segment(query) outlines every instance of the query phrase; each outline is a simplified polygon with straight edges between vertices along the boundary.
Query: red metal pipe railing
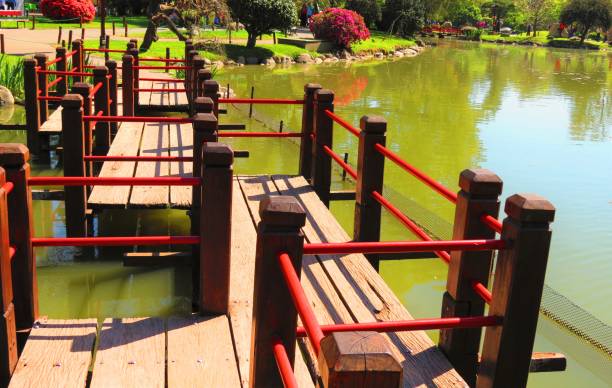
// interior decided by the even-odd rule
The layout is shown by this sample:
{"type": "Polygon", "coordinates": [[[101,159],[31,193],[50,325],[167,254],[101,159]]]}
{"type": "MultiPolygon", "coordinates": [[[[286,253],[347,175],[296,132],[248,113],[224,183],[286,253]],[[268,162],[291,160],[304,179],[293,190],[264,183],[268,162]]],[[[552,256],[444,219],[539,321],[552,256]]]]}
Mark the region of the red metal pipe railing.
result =
{"type": "Polygon", "coordinates": [[[133,90],[136,92],[184,92],[187,90],[183,88],[182,89],[176,88],[172,89],[144,88],[137,88],[133,90]]]}
{"type": "Polygon", "coordinates": [[[31,177],[28,181],[29,186],[82,186],[87,185],[96,186],[161,186],[197,186],[201,185],[201,178],[191,177],[31,177]]]}
{"type": "Polygon", "coordinates": [[[283,383],[284,388],[298,388],[298,385],[292,367],[291,363],[286,352],[285,346],[278,337],[272,337],[272,345],[274,357],[283,383]]]}
{"type": "MultiPolygon", "coordinates": [[[[372,194],[373,198],[378,202],[384,207],[404,225],[409,229],[422,240],[427,241],[433,241],[433,239],[421,228],[414,222],[404,214],[379,193],[375,191],[372,194]]],[[[434,251],[435,254],[441,259],[447,263],[451,262],[450,261],[450,253],[443,251],[434,251]]]]}
{"type": "Polygon", "coordinates": [[[352,177],[357,180],[357,172],[349,165],[337,154],[331,149],[328,146],[324,145],[323,150],[335,161],[352,177]]]}
{"type": "Polygon", "coordinates": [[[170,63],[187,63],[187,60],[183,59],[175,59],[169,58],[171,59],[161,58],[155,58],[145,57],[143,58],[139,58],[140,63],[141,62],[152,61],[156,61],[170,63]]]}
{"type": "Polygon", "coordinates": [[[65,54],[65,58],[67,59],[71,57],[77,53],[77,50],[74,50],[65,54]]]}
{"type": "Polygon", "coordinates": [[[270,132],[219,132],[217,137],[242,137],[253,138],[257,137],[264,138],[271,138],[302,137],[302,133],[296,132],[286,132],[282,133],[270,132]]]}
{"type": "Polygon", "coordinates": [[[136,237],[82,237],[60,238],[31,238],[32,247],[67,246],[130,246],[153,245],[195,245],[200,244],[200,236],[138,236],[136,237]]]}
{"type": "Polygon", "coordinates": [[[16,248],[13,246],[9,246],[9,262],[13,258],[16,252],[16,248]]]}
{"type": "Polygon", "coordinates": [[[11,182],[6,182],[1,188],[5,191],[7,195],[11,193],[14,188],[14,184],[11,182]]]}
{"type": "Polygon", "coordinates": [[[139,80],[144,81],[154,81],[159,82],[178,83],[185,83],[185,80],[174,79],[156,78],[139,78],[139,80]]]}
{"type": "Polygon", "coordinates": [[[324,336],[313,310],[305,294],[290,257],[287,253],[280,253],[278,258],[280,269],[299,316],[304,324],[305,330],[316,355],[320,353],[320,343],[324,336]]]}
{"type": "Polygon", "coordinates": [[[167,70],[165,69],[172,70],[190,70],[193,68],[190,66],[133,66],[134,69],[151,70],[167,70]]]}
{"type": "Polygon", "coordinates": [[[359,137],[360,133],[360,130],[354,127],[349,123],[343,119],[339,116],[329,110],[326,110],[323,112],[335,122],[346,129],[351,133],[356,136],[359,137]]]}
{"type": "Polygon", "coordinates": [[[162,161],[173,162],[192,162],[194,157],[180,156],[116,156],[93,156],[89,155],[83,157],[84,161],[101,162],[113,161],[120,162],[158,162],[162,161]]]}
{"type": "Polygon", "coordinates": [[[505,240],[495,240],[479,239],[478,240],[416,241],[367,242],[322,243],[314,243],[304,244],[304,254],[352,254],[359,253],[364,254],[387,253],[423,252],[448,251],[479,251],[505,249],[507,245],[505,240]]]}
{"type": "Polygon", "coordinates": [[[83,51],[88,52],[99,52],[118,53],[126,53],[129,51],[125,50],[115,49],[97,48],[83,48],[83,51]]]}
{"type": "Polygon", "coordinates": [[[220,98],[219,103],[247,104],[263,104],[280,105],[303,104],[305,100],[295,99],[284,99],[262,98],[251,99],[231,98],[220,98]]]}
{"type": "Polygon", "coordinates": [[[440,194],[453,203],[456,203],[457,199],[457,194],[451,191],[441,184],[437,182],[420,170],[401,159],[397,154],[385,147],[379,144],[375,144],[375,149],[403,169],[440,194]]]}
{"type": "Polygon", "coordinates": [[[480,219],[483,223],[496,232],[501,234],[502,228],[502,224],[499,220],[492,216],[487,214],[483,214],[480,219]]]}
{"type": "Polygon", "coordinates": [[[58,57],[54,59],[47,62],[46,61],[46,66],[51,66],[58,63],[64,59],[63,57],[58,57]]]}
{"type": "Polygon", "coordinates": [[[138,116],[83,116],[84,121],[111,122],[132,122],[155,123],[193,123],[193,118],[169,117],[160,117],[138,116]]]}
{"type": "Polygon", "coordinates": [[[490,304],[492,300],[492,293],[488,290],[486,286],[480,282],[475,281],[471,281],[471,285],[474,291],[488,304],[490,304]]]}
{"type": "MultiPolygon", "coordinates": [[[[324,325],[320,326],[322,331],[325,335],[336,332],[359,331],[394,332],[443,329],[456,328],[460,329],[471,328],[478,328],[492,326],[497,326],[502,324],[502,318],[495,316],[479,316],[477,317],[457,317],[445,318],[423,319],[380,322],[355,323],[324,325]]],[[[304,327],[297,327],[297,337],[303,337],[306,335],[304,327]]]]}
{"type": "Polygon", "coordinates": [[[88,97],[91,98],[93,98],[98,91],[102,88],[103,84],[102,82],[98,82],[92,89],[88,97]]]}
{"type": "Polygon", "coordinates": [[[63,80],[63,77],[59,77],[47,84],[47,90],[51,89],[51,88],[59,83],[63,80]]]}

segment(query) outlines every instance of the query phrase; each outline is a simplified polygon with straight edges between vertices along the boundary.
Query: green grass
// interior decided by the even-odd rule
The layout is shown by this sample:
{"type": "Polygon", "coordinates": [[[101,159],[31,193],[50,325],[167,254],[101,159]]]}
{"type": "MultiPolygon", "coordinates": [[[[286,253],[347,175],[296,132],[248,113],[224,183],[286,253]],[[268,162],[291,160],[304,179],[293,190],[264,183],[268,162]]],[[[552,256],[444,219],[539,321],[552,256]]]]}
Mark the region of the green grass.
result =
{"type": "MultiPolygon", "coordinates": [[[[184,42],[176,41],[162,41],[154,42],[148,51],[140,54],[141,56],[160,58],[165,58],[166,52],[166,48],[170,48],[170,56],[173,58],[184,58],[184,42]]],[[[110,49],[125,49],[128,41],[122,40],[111,40],[110,49]]],[[[212,60],[218,60],[223,58],[222,56],[214,53],[206,52],[201,52],[201,55],[212,60]]],[[[98,47],[98,41],[95,39],[85,40],[85,47],[92,48],[98,47]]],[[[110,57],[115,60],[121,60],[122,54],[118,53],[111,53],[110,57]]],[[[92,53],[92,55],[99,56],[103,56],[103,53],[92,53]]]]}
{"type": "MultiPolygon", "coordinates": [[[[80,28],[79,21],[77,20],[66,22],[59,21],[50,19],[45,17],[37,16],[36,19],[36,29],[58,29],[59,25],[66,29],[73,29],[80,28]]],[[[133,16],[131,17],[126,17],[128,29],[135,28],[146,28],[148,21],[147,16],[133,16]]],[[[122,17],[116,17],[108,16],[106,19],[106,28],[109,33],[112,32],[112,22],[116,22],[116,33],[119,35],[123,35],[123,21],[122,17]]],[[[94,21],[83,24],[83,28],[90,29],[100,29],[100,22],[97,17],[94,21]]],[[[26,24],[26,28],[31,29],[32,27],[32,19],[31,16],[26,24]]],[[[3,28],[13,25],[8,21],[3,21],[3,28]]]]}
{"type": "Polygon", "coordinates": [[[392,52],[398,49],[412,46],[416,44],[414,40],[406,39],[371,30],[371,38],[365,41],[353,44],[351,48],[354,53],[373,53],[381,51],[387,53],[392,52]]]}
{"type": "MultiPolygon", "coordinates": [[[[540,31],[536,37],[528,36],[524,33],[504,37],[500,35],[491,35],[485,34],[481,35],[481,40],[487,42],[496,42],[499,40],[509,43],[535,43],[544,46],[567,48],[581,48],[579,42],[570,40],[566,38],[562,38],[548,39],[548,31],[540,31]]],[[[599,49],[606,46],[606,42],[600,42],[592,40],[585,40],[583,48],[595,49],[599,49]]]]}
{"type": "MultiPolygon", "coordinates": [[[[208,39],[227,40],[229,37],[228,31],[224,29],[218,29],[214,31],[210,30],[201,30],[198,38],[204,39],[208,39]]],[[[158,35],[160,39],[169,39],[176,38],[176,36],[172,31],[165,29],[158,29],[158,35]]],[[[246,40],[248,36],[247,30],[241,30],[237,31],[232,31],[232,39],[246,40]]],[[[139,38],[144,37],[144,32],[138,33],[130,34],[130,37],[139,38]]],[[[261,37],[265,40],[272,40],[272,34],[265,34],[261,37]]],[[[186,29],[180,29],[180,31],[186,34],[186,29]]],[[[277,36],[279,37],[284,36],[283,34],[278,33],[277,36]]]]}

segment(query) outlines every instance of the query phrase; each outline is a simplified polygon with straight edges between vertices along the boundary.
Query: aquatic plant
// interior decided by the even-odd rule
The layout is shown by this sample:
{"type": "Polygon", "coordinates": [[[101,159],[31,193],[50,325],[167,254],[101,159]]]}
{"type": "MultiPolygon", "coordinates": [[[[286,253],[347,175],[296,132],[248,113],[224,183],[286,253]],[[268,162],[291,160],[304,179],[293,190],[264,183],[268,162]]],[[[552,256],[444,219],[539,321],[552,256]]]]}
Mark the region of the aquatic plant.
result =
{"type": "Polygon", "coordinates": [[[349,48],[352,43],[360,41],[366,40],[370,37],[370,33],[366,25],[362,16],[355,12],[350,10],[337,8],[329,8],[311,17],[310,28],[316,39],[323,39],[331,41],[342,47],[349,48]]]}
{"type": "Polygon", "coordinates": [[[22,100],[24,96],[24,84],[23,63],[21,58],[14,60],[10,60],[8,56],[4,55],[0,55],[0,84],[10,90],[16,100],[22,100]]]}

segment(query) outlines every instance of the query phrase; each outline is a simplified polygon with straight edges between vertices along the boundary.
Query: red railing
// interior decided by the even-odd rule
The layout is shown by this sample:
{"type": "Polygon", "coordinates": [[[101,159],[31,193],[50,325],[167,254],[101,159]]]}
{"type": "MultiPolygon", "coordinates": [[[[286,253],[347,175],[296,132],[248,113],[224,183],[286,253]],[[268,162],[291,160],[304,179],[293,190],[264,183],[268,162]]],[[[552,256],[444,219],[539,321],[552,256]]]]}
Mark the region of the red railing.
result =
{"type": "Polygon", "coordinates": [[[78,237],[60,238],[56,237],[52,238],[31,238],[32,247],[47,247],[70,246],[76,247],[79,246],[138,246],[145,245],[149,246],[156,245],[196,245],[200,243],[200,236],[139,236],[135,237],[78,237]]]}
{"type": "Polygon", "coordinates": [[[282,105],[295,105],[304,104],[304,100],[296,99],[284,99],[262,98],[245,99],[237,98],[220,98],[219,103],[244,104],[259,104],[282,105]]]}
{"type": "Polygon", "coordinates": [[[31,177],[28,181],[29,186],[97,186],[186,186],[197,186],[201,185],[201,178],[193,177],[31,177]]]}
{"type": "Polygon", "coordinates": [[[291,137],[295,138],[304,136],[299,132],[265,132],[219,132],[217,137],[236,137],[257,138],[255,137],[264,138],[284,138],[291,137]]]}
{"type": "Polygon", "coordinates": [[[351,133],[356,136],[359,137],[360,133],[360,130],[352,126],[352,125],[342,118],[334,113],[328,110],[325,110],[324,113],[335,122],[346,129],[351,133]]]}
{"type": "Polygon", "coordinates": [[[284,388],[299,388],[292,368],[291,362],[288,357],[285,347],[277,336],[272,339],[272,344],[273,352],[275,359],[283,384],[284,388]]]}
{"type": "Polygon", "coordinates": [[[352,178],[357,179],[358,175],[356,171],[337,154],[331,149],[328,146],[324,145],[323,148],[324,152],[330,156],[334,161],[340,165],[342,169],[348,173],[352,178]]]}
{"type": "Polygon", "coordinates": [[[439,240],[425,241],[403,241],[381,242],[354,242],[332,243],[314,243],[304,244],[304,254],[310,254],[314,255],[325,254],[341,254],[341,255],[358,253],[365,254],[400,253],[413,252],[432,252],[445,250],[448,251],[474,251],[497,250],[506,248],[507,244],[505,240],[483,239],[475,240],[453,240],[443,241],[439,240]]]}

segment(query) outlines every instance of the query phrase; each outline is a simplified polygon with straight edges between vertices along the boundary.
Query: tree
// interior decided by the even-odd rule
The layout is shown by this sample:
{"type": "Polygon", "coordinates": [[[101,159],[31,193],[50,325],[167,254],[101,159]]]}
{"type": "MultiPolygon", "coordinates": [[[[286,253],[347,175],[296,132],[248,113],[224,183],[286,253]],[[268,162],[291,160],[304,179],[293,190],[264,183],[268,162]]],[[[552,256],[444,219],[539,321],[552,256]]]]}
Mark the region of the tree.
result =
{"type": "Polygon", "coordinates": [[[579,29],[581,38],[580,42],[582,45],[589,31],[593,28],[601,28],[605,30],[610,29],[611,20],[612,6],[610,0],[571,0],[564,8],[561,13],[560,18],[561,22],[568,24],[576,23],[579,29]]]}
{"type": "Polygon", "coordinates": [[[247,47],[251,48],[255,47],[257,37],[262,34],[269,33],[274,29],[287,30],[297,23],[297,10],[292,0],[227,0],[233,18],[243,24],[248,34],[247,47]]]}
{"type": "Polygon", "coordinates": [[[423,27],[426,12],[424,4],[421,0],[387,0],[383,9],[383,15],[381,25],[382,28],[389,31],[389,33],[398,35],[404,37],[411,37],[423,27]]]}
{"type": "Polygon", "coordinates": [[[375,23],[380,21],[381,17],[381,10],[380,6],[376,0],[347,0],[345,7],[346,9],[354,11],[361,15],[364,19],[366,26],[371,27],[375,23]]]}
{"type": "Polygon", "coordinates": [[[527,18],[533,29],[533,36],[535,36],[539,26],[542,25],[553,22],[555,18],[554,16],[555,6],[554,0],[521,0],[519,3],[519,7],[523,10],[527,18]]]}
{"type": "Polygon", "coordinates": [[[480,9],[477,4],[470,0],[455,0],[450,6],[448,12],[448,18],[455,24],[462,25],[473,24],[481,20],[482,17],[480,9]]]}
{"type": "Polygon", "coordinates": [[[494,0],[485,2],[481,6],[481,11],[483,15],[488,15],[494,19],[494,30],[499,31],[501,24],[501,20],[505,18],[508,13],[513,12],[516,8],[514,2],[511,0],[494,0]]]}

